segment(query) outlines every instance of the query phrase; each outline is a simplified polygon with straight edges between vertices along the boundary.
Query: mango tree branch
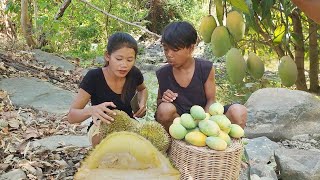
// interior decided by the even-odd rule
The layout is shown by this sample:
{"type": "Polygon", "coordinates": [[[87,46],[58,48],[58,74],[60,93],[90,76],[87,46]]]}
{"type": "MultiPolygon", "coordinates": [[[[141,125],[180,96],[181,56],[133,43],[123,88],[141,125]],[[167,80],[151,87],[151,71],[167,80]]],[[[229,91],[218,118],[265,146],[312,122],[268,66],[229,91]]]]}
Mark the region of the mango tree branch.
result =
{"type": "Polygon", "coordinates": [[[153,32],[152,32],[145,28],[141,26],[134,23],[129,22],[124,20],[105,11],[92,4],[85,0],[78,0],[86,4],[100,12],[106,15],[107,16],[108,16],[117,20],[124,23],[137,27],[148,33],[157,37],[158,38],[162,37],[161,36],[153,32]]]}

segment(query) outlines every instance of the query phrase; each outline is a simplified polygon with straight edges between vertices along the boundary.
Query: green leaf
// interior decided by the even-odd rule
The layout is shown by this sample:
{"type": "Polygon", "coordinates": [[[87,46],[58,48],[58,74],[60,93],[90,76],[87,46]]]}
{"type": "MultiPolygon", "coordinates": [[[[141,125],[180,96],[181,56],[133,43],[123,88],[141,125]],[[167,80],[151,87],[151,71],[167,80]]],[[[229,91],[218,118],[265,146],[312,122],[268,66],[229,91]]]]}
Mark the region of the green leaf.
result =
{"type": "Polygon", "coordinates": [[[258,14],[260,14],[261,10],[261,6],[259,1],[253,0],[252,3],[252,8],[254,11],[255,12],[258,14]]]}
{"type": "Polygon", "coordinates": [[[251,28],[256,32],[258,32],[258,27],[254,20],[254,17],[251,15],[245,14],[246,24],[247,27],[251,28]]]}
{"type": "Polygon", "coordinates": [[[249,14],[249,9],[245,1],[246,0],[228,0],[229,3],[234,7],[240,10],[245,13],[249,14]]]}
{"type": "Polygon", "coordinates": [[[291,33],[291,39],[293,43],[297,45],[302,42],[303,42],[303,38],[297,34],[295,33],[291,33]]]}
{"type": "Polygon", "coordinates": [[[262,13],[262,20],[267,19],[271,19],[271,10],[270,10],[274,3],[274,1],[272,0],[263,0],[261,1],[262,13]]]}
{"type": "Polygon", "coordinates": [[[275,30],[274,33],[274,37],[273,42],[278,44],[279,43],[281,42],[283,37],[285,33],[285,25],[281,24],[283,25],[278,26],[275,30]]]}
{"type": "Polygon", "coordinates": [[[284,0],[279,2],[281,3],[281,4],[283,8],[283,13],[284,11],[285,16],[289,16],[291,12],[295,6],[291,1],[292,0],[284,0]]]}

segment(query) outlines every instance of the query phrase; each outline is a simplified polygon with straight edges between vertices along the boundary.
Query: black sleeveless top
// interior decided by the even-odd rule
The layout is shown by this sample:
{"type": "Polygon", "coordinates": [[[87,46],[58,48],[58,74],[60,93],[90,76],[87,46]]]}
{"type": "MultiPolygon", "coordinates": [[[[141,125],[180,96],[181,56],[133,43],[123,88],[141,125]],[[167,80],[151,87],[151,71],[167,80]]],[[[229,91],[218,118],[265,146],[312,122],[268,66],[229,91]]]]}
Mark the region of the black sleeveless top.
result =
{"type": "Polygon", "coordinates": [[[180,115],[184,113],[190,113],[190,108],[194,105],[199,105],[204,108],[207,102],[204,87],[204,85],[212,69],[212,62],[206,60],[200,59],[195,58],[195,70],[192,78],[190,84],[186,87],[181,87],[175,79],[173,73],[173,67],[169,64],[165,65],[158,70],[156,72],[157,77],[159,85],[159,89],[161,97],[165,91],[169,89],[175,93],[179,93],[177,99],[173,101],[173,103],[177,109],[178,114],[180,115]]]}
{"type": "MultiPolygon", "coordinates": [[[[131,117],[133,117],[133,114],[132,109],[130,104],[130,100],[132,99],[136,92],[137,86],[141,85],[142,84],[144,80],[143,76],[141,72],[138,68],[134,66],[129,72],[127,75],[133,77],[130,79],[134,82],[131,83],[131,87],[128,88],[129,92],[129,96],[127,98],[127,102],[123,102],[121,99],[121,94],[118,94],[113,91],[108,85],[104,77],[103,73],[102,68],[100,68],[89,70],[85,76],[80,84],[80,88],[82,89],[91,95],[91,105],[96,105],[100,104],[104,102],[112,102],[117,106],[116,109],[121,110],[125,112],[131,117]]],[[[92,123],[91,121],[90,127],[89,125],[88,129],[91,127],[92,123]]],[[[112,107],[108,107],[108,108],[113,109],[112,107]]]]}

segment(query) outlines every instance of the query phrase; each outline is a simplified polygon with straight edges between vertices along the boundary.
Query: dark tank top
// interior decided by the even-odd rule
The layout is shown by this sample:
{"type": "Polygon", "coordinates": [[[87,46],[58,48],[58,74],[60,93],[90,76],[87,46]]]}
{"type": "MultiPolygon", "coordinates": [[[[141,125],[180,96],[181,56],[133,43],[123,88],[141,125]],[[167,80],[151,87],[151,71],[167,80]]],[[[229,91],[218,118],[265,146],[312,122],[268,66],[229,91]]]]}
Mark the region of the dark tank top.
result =
{"type": "Polygon", "coordinates": [[[191,80],[190,84],[186,87],[181,87],[175,79],[172,66],[168,64],[162,67],[156,71],[156,75],[158,80],[161,97],[165,91],[169,89],[175,93],[179,93],[177,99],[173,101],[173,103],[177,109],[178,114],[180,115],[184,113],[189,113],[190,109],[193,105],[199,105],[204,108],[207,102],[204,87],[204,85],[209,75],[212,68],[212,62],[205,60],[195,58],[195,71],[191,80]]]}

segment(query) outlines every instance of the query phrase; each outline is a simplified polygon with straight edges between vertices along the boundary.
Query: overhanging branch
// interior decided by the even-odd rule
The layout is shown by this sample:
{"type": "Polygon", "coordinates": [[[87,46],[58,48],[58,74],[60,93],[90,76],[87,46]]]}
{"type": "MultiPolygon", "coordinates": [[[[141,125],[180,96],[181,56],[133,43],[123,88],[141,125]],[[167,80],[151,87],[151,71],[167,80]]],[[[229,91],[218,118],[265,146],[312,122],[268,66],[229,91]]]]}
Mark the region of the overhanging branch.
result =
{"type": "Polygon", "coordinates": [[[56,15],[55,14],[54,20],[58,20],[61,16],[62,17],[66,9],[67,9],[71,2],[71,0],[65,0],[63,4],[60,6],[59,11],[56,15]]]}
{"type": "Polygon", "coordinates": [[[106,15],[107,16],[108,16],[117,20],[124,23],[137,27],[148,33],[157,37],[160,38],[161,36],[153,32],[152,32],[145,28],[141,26],[134,23],[129,22],[124,20],[105,11],[92,4],[85,0],[78,0],[88,5],[98,11],[106,15]]]}

